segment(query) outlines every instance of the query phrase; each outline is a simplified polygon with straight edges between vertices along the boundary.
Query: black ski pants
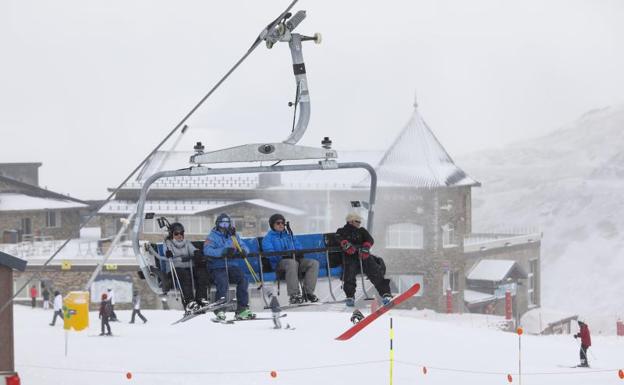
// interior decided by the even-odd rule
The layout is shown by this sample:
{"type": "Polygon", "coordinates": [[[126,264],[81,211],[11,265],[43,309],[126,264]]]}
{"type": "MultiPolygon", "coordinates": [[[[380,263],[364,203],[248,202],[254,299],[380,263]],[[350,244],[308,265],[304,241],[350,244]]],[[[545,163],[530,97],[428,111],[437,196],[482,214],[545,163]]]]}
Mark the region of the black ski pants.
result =
{"type": "Polygon", "coordinates": [[[209,274],[205,266],[194,267],[193,272],[195,280],[195,300],[199,302],[201,299],[205,300],[208,298],[209,274]]]}
{"type": "MultiPolygon", "coordinates": [[[[181,268],[179,267],[175,269],[177,274],[181,288],[184,306],[194,299],[193,290],[193,279],[190,268],[181,268]]],[[[178,285],[178,282],[175,282],[176,286],[178,285]]]]}
{"type": "Polygon", "coordinates": [[[53,319],[50,325],[53,326],[55,325],[56,319],[58,317],[60,317],[62,321],[64,318],[62,310],[58,310],[54,312],[53,319]]]}
{"type": "Polygon", "coordinates": [[[581,344],[580,352],[580,356],[581,364],[584,365],[588,365],[587,356],[587,351],[589,347],[585,345],[581,344]]]}
{"type": "Polygon", "coordinates": [[[101,333],[104,334],[105,332],[105,326],[108,334],[111,334],[111,330],[109,322],[109,316],[102,316],[101,319],[101,333]]]}
{"type": "MultiPolygon", "coordinates": [[[[385,294],[390,294],[390,280],[385,278],[381,267],[371,255],[367,258],[362,260],[362,265],[364,273],[373,284],[376,289],[381,296],[385,294]]],[[[354,297],[356,289],[356,277],[361,271],[359,257],[346,255],[343,262],[343,288],[347,297],[354,297]]]]}
{"type": "Polygon", "coordinates": [[[135,316],[138,315],[138,316],[144,323],[148,321],[147,320],[141,313],[140,309],[133,309],[133,313],[132,314],[130,323],[134,323],[135,321],[135,316]]]}

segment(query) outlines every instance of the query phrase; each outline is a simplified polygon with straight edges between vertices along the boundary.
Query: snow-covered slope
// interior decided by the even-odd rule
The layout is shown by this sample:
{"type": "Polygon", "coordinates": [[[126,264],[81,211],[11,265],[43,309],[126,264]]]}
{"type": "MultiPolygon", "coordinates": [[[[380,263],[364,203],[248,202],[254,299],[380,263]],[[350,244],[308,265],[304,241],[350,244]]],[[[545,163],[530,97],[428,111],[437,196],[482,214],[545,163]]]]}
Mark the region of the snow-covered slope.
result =
{"type": "Polygon", "coordinates": [[[622,199],[624,186],[624,106],[590,111],[574,122],[543,137],[507,146],[501,149],[485,151],[461,157],[457,161],[470,175],[482,182],[483,187],[473,190],[474,230],[507,230],[538,226],[543,232],[542,255],[542,299],[545,306],[579,313],[583,316],[610,315],[624,315],[624,279],[624,206],[622,199]]]}
{"type": "MultiPolygon", "coordinates": [[[[45,385],[182,384],[186,385],[205,384],[227,385],[231,384],[366,385],[389,384],[389,320],[386,314],[348,342],[333,339],[350,326],[349,313],[331,313],[290,312],[284,320],[297,327],[293,331],[273,330],[271,321],[256,321],[227,325],[211,323],[206,315],[176,326],[169,325],[181,314],[173,311],[144,311],[149,322],[128,325],[129,311],[118,311],[121,323],[112,323],[113,337],[99,337],[99,324],[96,313],[91,313],[89,331],[69,333],[67,358],[64,354],[64,332],[59,324],[54,328],[47,325],[53,312],[15,306],[16,367],[26,385],[45,385]]],[[[395,356],[394,384],[445,384],[482,385],[507,383],[507,374],[512,373],[514,383],[518,383],[518,335],[471,326],[469,322],[463,322],[464,326],[412,318],[408,312],[401,311],[393,315],[395,356]],[[423,366],[427,367],[427,375],[423,374],[423,366]]],[[[522,384],[622,384],[617,374],[624,355],[624,339],[594,336],[590,359],[592,370],[561,367],[578,363],[578,343],[569,335],[543,337],[524,335],[522,339],[522,384]]]]}

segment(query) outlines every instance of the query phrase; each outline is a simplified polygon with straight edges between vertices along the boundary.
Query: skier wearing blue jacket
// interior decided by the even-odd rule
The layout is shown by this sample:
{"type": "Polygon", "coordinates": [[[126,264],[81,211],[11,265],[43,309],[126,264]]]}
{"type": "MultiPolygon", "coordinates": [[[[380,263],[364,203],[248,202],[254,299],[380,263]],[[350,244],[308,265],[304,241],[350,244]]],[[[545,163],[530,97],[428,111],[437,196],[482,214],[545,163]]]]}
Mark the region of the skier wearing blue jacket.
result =
{"type": "MultiPolygon", "coordinates": [[[[305,301],[318,302],[318,298],[314,293],[319,271],[319,264],[317,260],[302,257],[293,252],[293,255],[285,256],[269,256],[268,259],[274,271],[285,276],[290,304],[299,304],[305,301]],[[303,275],[303,286],[304,294],[302,295],[299,288],[299,276],[303,275]]],[[[262,241],[262,248],[264,252],[271,252],[293,250],[301,250],[302,246],[286,225],[285,217],[280,214],[274,214],[269,219],[270,229],[264,237],[262,241]]]]}
{"type": "MultiPolygon", "coordinates": [[[[215,226],[208,235],[204,243],[204,255],[208,257],[207,270],[211,273],[215,283],[216,289],[216,299],[225,299],[228,289],[229,283],[236,284],[236,296],[237,302],[236,319],[246,319],[255,318],[255,314],[250,311],[248,307],[249,302],[248,287],[248,282],[245,276],[239,267],[228,263],[227,259],[231,257],[240,257],[240,253],[235,247],[232,241],[232,237],[236,237],[239,244],[245,253],[248,253],[248,249],[241,241],[237,234],[229,216],[223,213],[218,216],[215,223],[215,226]]],[[[225,320],[225,314],[222,309],[216,313],[218,319],[225,320]]]]}

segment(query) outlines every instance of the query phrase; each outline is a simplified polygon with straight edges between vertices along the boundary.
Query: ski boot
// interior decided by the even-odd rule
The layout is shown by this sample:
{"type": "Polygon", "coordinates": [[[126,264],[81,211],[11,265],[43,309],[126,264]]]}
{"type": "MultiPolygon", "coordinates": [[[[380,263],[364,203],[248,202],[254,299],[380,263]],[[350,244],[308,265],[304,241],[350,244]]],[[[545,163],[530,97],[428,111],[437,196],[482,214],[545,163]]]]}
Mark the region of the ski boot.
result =
{"type": "Polygon", "coordinates": [[[244,309],[236,313],[235,318],[238,320],[243,320],[252,319],[256,318],[256,314],[252,312],[248,309],[244,309]]]}
{"type": "Polygon", "coordinates": [[[314,294],[306,294],[306,297],[307,301],[312,302],[310,303],[315,303],[319,301],[319,298],[314,294]]]}
{"type": "Polygon", "coordinates": [[[289,303],[292,305],[297,305],[303,303],[304,301],[303,297],[299,294],[297,294],[290,296],[289,301],[289,303]]]}
{"type": "Polygon", "coordinates": [[[224,311],[215,311],[216,319],[220,321],[225,321],[226,319],[226,315],[224,311]]]}
{"type": "Polygon", "coordinates": [[[346,300],[346,306],[350,307],[354,307],[355,303],[355,301],[353,297],[347,297],[346,300]]]}
{"type": "Polygon", "coordinates": [[[357,324],[359,322],[363,319],[364,319],[364,315],[359,311],[361,310],[356,309],[353,313],[350,319],[353,324],[357,324]]]}
{"type": "Polygon", "coordinates": [[[391,302],[392,298],[393,299],[392,295],[393,294],[387,293],[382,296],[382,302],[384,306],[391,302]]]}

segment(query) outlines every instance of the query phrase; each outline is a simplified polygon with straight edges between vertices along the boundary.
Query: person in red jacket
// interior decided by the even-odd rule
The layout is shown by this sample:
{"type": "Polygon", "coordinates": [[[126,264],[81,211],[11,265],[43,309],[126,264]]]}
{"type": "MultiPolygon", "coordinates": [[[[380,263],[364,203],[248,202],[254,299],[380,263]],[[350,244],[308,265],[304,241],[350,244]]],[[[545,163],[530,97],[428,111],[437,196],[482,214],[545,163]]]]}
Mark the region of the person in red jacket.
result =
{"type": "Polygon", "coordinates": [[[32,308],[35,308],[36,306],[36,299],[38,295],[38,291],[36,287],[36,286],[32,285],[30,289],[31,304],[32,308]]]}
{"type": "Polygon", "coordinates": [[[591,344],[591,339],[590,332],[588,326],[584,322],[579,320],[578,322],[579,328],[579,333],[575,334],[573,338],[581,338],[580,358],[581,362],[580,367],[589,367],[587,356],[587,351],[591,344]]]}

